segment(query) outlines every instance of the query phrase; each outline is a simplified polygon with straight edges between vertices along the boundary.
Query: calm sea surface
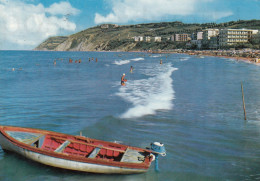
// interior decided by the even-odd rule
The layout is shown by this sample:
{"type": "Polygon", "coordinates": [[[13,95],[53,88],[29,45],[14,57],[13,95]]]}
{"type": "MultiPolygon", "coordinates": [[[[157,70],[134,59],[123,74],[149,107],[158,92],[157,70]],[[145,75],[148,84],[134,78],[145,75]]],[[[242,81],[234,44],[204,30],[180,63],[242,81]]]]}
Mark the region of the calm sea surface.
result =
{"type": "Polygon", "coordinates": [[[82,131],[83,135],[94,138],[109,141],[120,141],[125,144],[141,147],[149,146],[150,142],[159,141],[165,144],[168,156],[159,158],[160,173],[154,172],[154,164],[146,174],[128,175],[104,175],[75,172],[49,167],[28,160],[14,154],[4,153],[0,147],[0,181],[37,181],[41,180],[54,181],[112,180],[110,181],[177,180],[260,180],[260,67],[256,65],[224,58],[208,57],[202,58],[179,54],[161,54],[98,52],[48,52],[26,51],[0,51],[0,124],[44,129],[76,135],[82,131]],[[248,121],[244,122],[241,92],[241,81],[243,81],[248,121]],[[127,82],[125,87],[120,86],[120,78],[122,73],[126,73],[127,82]],[[81,59],[82,63],[69,63],[69,58],[76,60],[81,59]],[[129,72],[131,64],[134,68],[133,74],[129,72]],[[99,62],[88,61],[92,57],[99,62]],[[159,64],[161,58],[164,64],[159,64]],[[56,65],[52,62],[56,59],[56,65]]]}

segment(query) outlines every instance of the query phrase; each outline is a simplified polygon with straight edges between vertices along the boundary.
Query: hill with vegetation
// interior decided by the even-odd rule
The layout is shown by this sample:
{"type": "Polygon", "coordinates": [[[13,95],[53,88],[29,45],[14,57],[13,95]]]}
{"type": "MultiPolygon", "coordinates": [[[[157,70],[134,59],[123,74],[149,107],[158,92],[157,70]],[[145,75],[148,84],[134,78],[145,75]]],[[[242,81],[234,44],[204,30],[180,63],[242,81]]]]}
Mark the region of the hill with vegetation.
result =
{"type": "Polygon", "coordinates": [[[201,31],[208,28],[215,28],[222,29],[226,28],[239,29],[243,28],[250,29],[256,29],[260,30],[260,20],[240,20],[238,21],[230,21],[230,22],[215,24],[217,23],[209,23],[199,24],[195,23],[191,24],[183,23],[178,21],[172,22],[150,23],[146,24],[128,25],[124,25],[120,26],[112,24],[107,24],[93,27],[77,33],[66,37],[62,36],[52,37],[48,39],[35,48],[34,50],[43,50],[66,51],[127,51],[150,50],[156,50],[160,49],[165,50],[170,49],[181,48],[185,46],[185,43],[175,42],[166,39],[170,37],[175,34],[182,33],[191,33],[201,31]],[[135,36],[148,36],[153,37],[158,36],[162,37],[162,42],[153,42],[155,41],[147,42],[144,41],[140,42],[135,42],[133,38],[135,36]]]}

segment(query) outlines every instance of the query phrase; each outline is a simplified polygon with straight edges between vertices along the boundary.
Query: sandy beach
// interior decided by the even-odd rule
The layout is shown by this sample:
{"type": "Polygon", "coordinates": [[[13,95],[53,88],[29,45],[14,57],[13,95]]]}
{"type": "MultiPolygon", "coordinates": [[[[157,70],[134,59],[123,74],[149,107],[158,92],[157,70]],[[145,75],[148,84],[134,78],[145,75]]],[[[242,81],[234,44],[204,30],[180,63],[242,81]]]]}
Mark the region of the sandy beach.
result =
{"type": "Polygon", "coordinates": [[[189,50],[177,49],[179,50],[163,51],[159,53],[181,53],[191,55],[200,56],[198,57],[209,56],[220,57],[227,58],[231,58],[233,59],[245,61],[253,63],[260,63],[260,50],[242,49],[244,50],[189,50]]]}

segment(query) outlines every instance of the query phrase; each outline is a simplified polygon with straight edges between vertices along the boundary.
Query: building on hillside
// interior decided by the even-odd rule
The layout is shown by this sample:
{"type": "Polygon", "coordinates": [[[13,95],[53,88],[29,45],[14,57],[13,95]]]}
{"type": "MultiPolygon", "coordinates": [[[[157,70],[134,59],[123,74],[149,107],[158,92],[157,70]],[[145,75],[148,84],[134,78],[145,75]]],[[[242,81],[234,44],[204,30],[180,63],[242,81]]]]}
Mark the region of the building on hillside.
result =
{"type": "Polygon", "coordinates": [[[109,28],[109,24],[103,24],[99,27],[101,27],[101,29],[108,29],[109,28]]]}
{"type": "Polygon", "coordinates": [[[161,37],[156,36],[155,38],[154,36],[154,41],[157,42],[161,42],[161,37]]]}
{"type": "Polygon", "coordinates": [[[239,43],[248,43],[252,38],[252,36],[258,33],[258,30],[242,29],[221,29],[219,35],[219,46],[222,47],[231,45],[239,43]]]}
{"type": "Polygon", "coordinates": [[[197,40],[202,40],[203,38],[203,32],[197,32],[197,40]]]}
{"type": "Polygon", "coordinates": [[[148,42],[152,41],[151,40],[151,38],[152,37],[149,36],[145,37],[145,41],[148,42]]]}
{"type": "Polygon", "coordinates": [[[174,35],[173,34],[170,38],[171,41],[175,41],[174,35]]]}
{"type": "Polygon", "coordinates": [[[183,42],[191,40],[190,39],[190,38],[189,34],[175,34],[175,41],[183,42]]]}
{"type": "Polygon", "coordinates": [[[141,36],[134,36],[133,38],[135,42],[142,41],[143,41],[143,37],[141,36]]]}

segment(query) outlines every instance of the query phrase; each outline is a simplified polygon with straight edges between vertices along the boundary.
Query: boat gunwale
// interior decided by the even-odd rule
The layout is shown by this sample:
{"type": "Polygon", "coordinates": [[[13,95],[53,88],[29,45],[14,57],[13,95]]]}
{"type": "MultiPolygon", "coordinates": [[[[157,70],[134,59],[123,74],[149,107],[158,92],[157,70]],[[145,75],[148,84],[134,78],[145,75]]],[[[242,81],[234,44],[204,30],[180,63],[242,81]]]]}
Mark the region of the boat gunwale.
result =
{"type": "MultiPolygon", "coordinates": [[[[25,143],[20,142],[7,134],[6,131],[16,131],[34,133],[39,133],[47,135],[48,134],[56,136],[65,136],[83,139],[83,140],[87,140],[87,139],[100,142],[107,143],[120,146],[125,146],[138,151],[146,152],[150,153],[152,151],[144,149],[135,147],[133,147],[121,144],[104,141],[85,137],[72,135],[61,133],[45,130],[31,128],[27,128],[11,126],[0,126],[0,131],[3,136],[10,142],[18,147],[34,152],[45,155],[62,159],[80,162],[87,163],[103,165],[118,167],[128,168],[141,169],[147,169],[149,168],[152,161],[151,161],[149,157],[145,157],[145,158],[144,162],[140,163],[130,163],[115,161],[106,160],[101,158],[89,158],[85,157],[83,158],[79,156],[71,155],[64,153],[60,153],[52,151],[41,149],[43,148],[36,148],[25,143]]],[[[73,142],[75,140],[69,140],[73,142]]]]}

